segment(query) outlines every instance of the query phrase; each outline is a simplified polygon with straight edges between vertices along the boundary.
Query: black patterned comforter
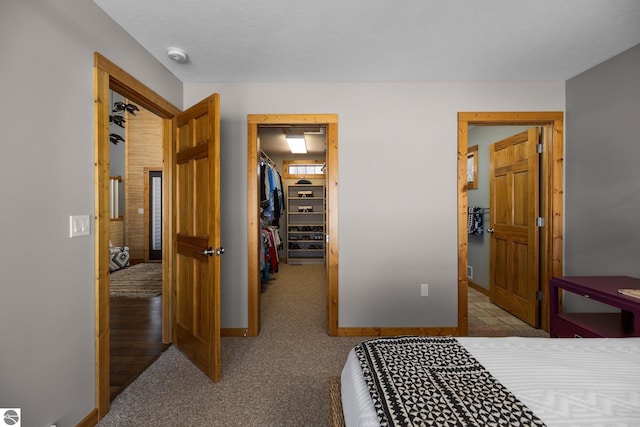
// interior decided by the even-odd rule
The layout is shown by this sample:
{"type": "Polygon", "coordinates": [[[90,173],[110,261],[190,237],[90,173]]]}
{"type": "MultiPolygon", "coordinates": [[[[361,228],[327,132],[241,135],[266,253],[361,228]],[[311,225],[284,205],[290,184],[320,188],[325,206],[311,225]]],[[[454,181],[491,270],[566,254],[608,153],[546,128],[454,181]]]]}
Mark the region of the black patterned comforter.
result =
{"type": "Polygon", "coordinates": [[[369,340],[356,346],[355,352],[359,359],[381,426],[541,426],[545,425],[533,413],[499,382],[453,337],[394,337],[369,340]]]}

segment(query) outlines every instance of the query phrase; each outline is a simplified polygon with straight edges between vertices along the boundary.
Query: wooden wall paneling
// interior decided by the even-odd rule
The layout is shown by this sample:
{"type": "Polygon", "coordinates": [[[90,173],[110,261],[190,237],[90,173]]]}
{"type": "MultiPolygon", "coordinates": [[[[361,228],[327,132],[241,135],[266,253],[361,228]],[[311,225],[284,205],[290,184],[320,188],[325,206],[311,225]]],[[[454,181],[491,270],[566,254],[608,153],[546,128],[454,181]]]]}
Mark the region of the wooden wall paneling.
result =
{"type": "Polygon", "coordinates": [[[147,214],[145,207],[145,168],[162,164],[163,153],[162,149],[163,133],[162,119],[143,107],[138,107],[141,109],[134,114],[126,113],[126,151],[125,160],[126,172],[125,189],[126,193],[125,200],[126,211],[125,215],[126,239],[132,261],[141,262],[146,260],[145,249],[147,242],[145,238],[145,225],[147,214]],[[143,210],[144,214],[138,213],[139,209],[143,210]]]}
{"type": "Polygon", "coordinates": [[[115,247],[120,247],[125,246],[123,231],[124,232],[124,219],[110,219],[110,232],[109,230],[111,244],[115,247]]]}

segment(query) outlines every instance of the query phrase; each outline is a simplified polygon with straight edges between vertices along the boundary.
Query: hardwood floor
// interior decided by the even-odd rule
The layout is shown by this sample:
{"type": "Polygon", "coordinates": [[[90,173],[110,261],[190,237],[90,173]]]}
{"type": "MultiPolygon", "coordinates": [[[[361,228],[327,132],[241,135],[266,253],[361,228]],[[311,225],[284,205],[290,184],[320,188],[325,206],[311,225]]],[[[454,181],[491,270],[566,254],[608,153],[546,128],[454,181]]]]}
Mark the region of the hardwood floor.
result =
{"type": "Polygon", "coordinates": [[[167,349],[169,345],[163,344],[161,331],[162,321],[162,296],[151,298],[134,298],[112,297],[110,310],[111,322],[111,337],[110,393],[111,401],[145,370],[148,366],[152,364],[161,353],[167,349]]]}

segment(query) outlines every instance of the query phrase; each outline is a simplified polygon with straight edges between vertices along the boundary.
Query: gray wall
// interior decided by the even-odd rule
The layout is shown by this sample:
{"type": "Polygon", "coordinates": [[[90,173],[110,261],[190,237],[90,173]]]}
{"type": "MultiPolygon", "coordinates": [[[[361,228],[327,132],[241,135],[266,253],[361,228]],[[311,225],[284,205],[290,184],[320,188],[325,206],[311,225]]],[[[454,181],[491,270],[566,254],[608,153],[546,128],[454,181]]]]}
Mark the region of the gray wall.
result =
{"type": "Polygon", "coordinates": [[[182,103],[182,84],[92,2],[87,0],[3,0],[0,4],[0,93],[4,94],[0,107],[3,152],[0,158],[0,340],[0,407],[21,407],[24,426],[73,426],[95,408],[94,255],[94,221],[90,237],[69,238],[69,215],[94,214],[94,150],[93,53],[98,51],[138,78],[179,108],[182,103]]]}
{"type": "Polygon", "coordinates": [[[247,114],[314,113],[336,113],[339,117],[339,299],[339,327],[432,327],[457,325],[457,112],[462,111],[564,111],[564,82],[538,83],[431,83],[323,84],[185,84],[184,106],[190,106],[214,91],[221,94],[222,245],[228,250],[222,260],[222,327],[246,327],[247,323],[247,130],[247,114]],[[430,284],[429,297],[420,297],[420,283],[430,284]]]}
{"type": "MultiPolygon", "coordinates": [[[[435,326],[456,324],[456,292],[456,115],[458,111],[564,110],[564,82],[527,83],[365,84],[194,84],[185,86],[159,64],[90,0],[4,0],[0,5],[0,40],[15,40],[0,47],[0,91],[5,97],[0,109],[4,153],[0,158],[0,272],[0,343],[0,401],[3,407],[21,407],[25,426],[74,425],[95,407],[94,300],[94,236],[68,239],[68,215],[94,213],[93,128],[93,52],[97,50],[178,107],[190,105],[215,90],[222,95],[223,242],[230,255],[223,258],[223,326],[247,327],[246,171],[246,115],[254,113],[338,113],[340,120],[340,326],[435,326]],[[430,297],[418,299],[420,282],[431,283],[430,297]]],[[[567,86],[567,231],[566,267],[569,274],[626,274],[638,276],[638,229],[633,227],[633,212],[638,210],[638,169],[635,165],[639,147],[631,125],[637,123],[639,93],[637,76],[639,47],[571,80],[567,86]]]]}
{"type": "MultiPolygon", "coordinates": [[[[486,208],[490,207],[490,159],[489,148],[491,144],[527,129],[527,126],[475,126],[469,130],[468,139],[468,147],[478,145],[478,189],[468,190],[468,205],[486,208]]],[[[483,236],[469,235],[468,264],[473,267],[473,276],[472,281],[488,290],[490,283],[490,238],[486,231],[490,224],[490,212],[484,214],[484,231],[483,236]]]]}
{"type": "Polygon", "coordinates": [[[566,88],[567,116],[566,131],[565,260],[565,275],[624,275],[640,278],[640,229],[638,222],[640,207],[640,139],[637,134],[640,121],[640,44],[607,61],[567,81],[566,88]]]}
{"type": "MultiPolygon", "coordinates": [[[[126,143],[121,142],[117,144],[109,144],[110,152],[109,150],[110,172],[110,176],[121,176],[122,180],[119,185],[119,210],[118,208],[119,215],[125,215],[125,182],[127,178],[126,176],[125,161],[125,151],[126,143]]],[[[124,139],[126,136],[126,122],[124,129],[114,123],[110,123],[110,133],[119,135],[124,139]]],[[[110,91],[111,104],[112,106],[111,110],[113,110],[113,105],[117,102],[126,102],[126,100],[123,96],[116,92],[110,91]]],[[[125,112],[118,112],[112,114],[125,116],[125,112]]]]}

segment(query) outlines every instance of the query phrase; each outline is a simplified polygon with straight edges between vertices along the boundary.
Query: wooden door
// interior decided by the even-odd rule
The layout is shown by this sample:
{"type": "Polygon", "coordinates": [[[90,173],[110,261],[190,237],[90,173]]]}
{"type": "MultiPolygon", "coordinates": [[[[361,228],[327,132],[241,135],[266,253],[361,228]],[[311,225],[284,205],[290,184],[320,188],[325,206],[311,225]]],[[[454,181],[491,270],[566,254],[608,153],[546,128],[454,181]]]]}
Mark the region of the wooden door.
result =
{"type": "Polygon", "coordinates": [[[491,238],[490,243],[490,291],[491,301],[533,326],[539,327],[539,309],[537,295],[539,288],[538,254],[539,236],[536,221],[538,214],[539,168],[538,155],[536,147],[538,142],[538,128],[533,128],[490,145],[490,197],[491,201],[489,234],[491,238]]]}
{"type": "Polygon", "coordinates": [[[220,256],[223,251],[220,246],[219,159],[219,94],[214,94],[177,116],[175,120],[176,143],[175,196],[175,238],[176,246],[175,265],[174,344],[214,382],[220,379],[220,256]]]}

